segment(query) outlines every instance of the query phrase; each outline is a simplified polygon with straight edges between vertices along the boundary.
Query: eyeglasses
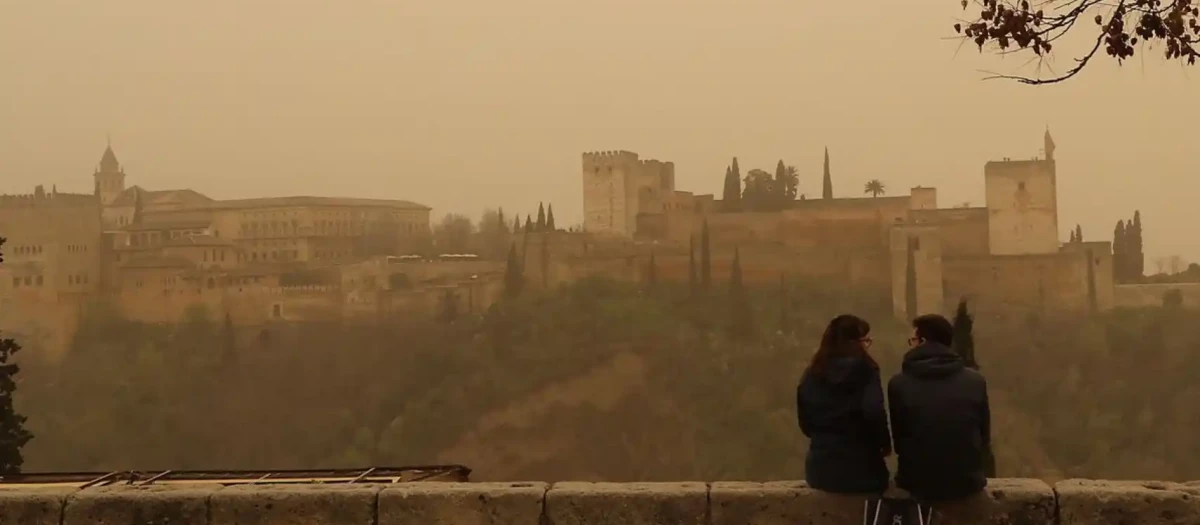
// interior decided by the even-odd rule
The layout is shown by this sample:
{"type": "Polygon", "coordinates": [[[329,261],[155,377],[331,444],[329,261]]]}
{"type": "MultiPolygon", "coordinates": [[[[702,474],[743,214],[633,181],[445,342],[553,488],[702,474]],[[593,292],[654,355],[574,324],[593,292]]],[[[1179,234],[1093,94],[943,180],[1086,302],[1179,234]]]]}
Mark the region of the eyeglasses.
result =
{"type": "Polygon", "coordinates": [[[866,347],[870,347],[873,343],[873,339],[870,337],[863,337],[865,338],[860,338],[859,341],[861,343],[866,347]]]}

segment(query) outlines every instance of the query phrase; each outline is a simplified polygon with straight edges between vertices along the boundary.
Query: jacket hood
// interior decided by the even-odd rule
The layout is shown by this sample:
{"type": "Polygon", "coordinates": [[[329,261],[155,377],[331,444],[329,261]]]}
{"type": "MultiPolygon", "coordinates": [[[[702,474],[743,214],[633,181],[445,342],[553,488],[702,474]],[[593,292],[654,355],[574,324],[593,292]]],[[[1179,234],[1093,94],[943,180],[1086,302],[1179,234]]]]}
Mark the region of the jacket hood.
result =
{"type": "Polygon", "coordinates": [[[962,371],[965,367],[962,359],[950,348],[939,343],[929,342],[916,347],[908,351],[903,358],[902,369],[904,373],[923,378],[937,378],[949,376],[962,371]]]}

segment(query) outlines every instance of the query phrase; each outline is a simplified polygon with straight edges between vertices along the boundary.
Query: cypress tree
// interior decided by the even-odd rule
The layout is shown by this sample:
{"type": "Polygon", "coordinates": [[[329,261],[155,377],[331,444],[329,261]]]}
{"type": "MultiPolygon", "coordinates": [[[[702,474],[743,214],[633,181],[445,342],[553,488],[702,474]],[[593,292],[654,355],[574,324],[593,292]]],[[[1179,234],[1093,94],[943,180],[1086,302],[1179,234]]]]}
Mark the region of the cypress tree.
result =
{"type": "Polygon", "coordinates": [[[833,195],[829,152],[827,146],[824,153],[823,184],[822,194],[824,199],[832,199],[833,195]]]}
{"type": "Polygon", "coordinates": [[[915,242],[911,237],[908,239],[907,252],[907,258],[905,284],[906,312],[908,318],[913,319],[918,316],[917,310],[918,306],[917,301],[917,278],[915,268],[915,242]]]}
{"type": "Polygon", "coordinates": [[[712,281],[711,268],[711,259],[709,233],[709,228],[707,219],[705,219],[702,226],[700,251],[701,251],[700,271],[701,285],[702,289],[706,291],[710,289],[712,281]]]}
{"type": "Polygon", "coordinates": [[[455,321],[458,317],[458,300],[457,296],[451,289],[447,288],[443,294],[442,303],[442,309],[440,317],[443,322],[449,323],[455,321]]]}
{"type": "Polygon", "coordinates": [[[787,197],[786,168],[782,160],[779,160],[776,167],[774,178],[774,182],[772,190],[771,199],[773,206],[778,209],[784,209],[787,197]]]}
{"type": "Polygon", "coordinates": [[[980,369],[976,360],[973,334],[973,316],[969,313],[967,300],[963,297],[958,304],[953,321],[953,346],[956,353],[960,356],[967,367],[976,370],[980,369]]]}
{"type": "Polygon", "coordinates": [[[498,208],[497,215],[497,219],[499,230],[503,233],[509,233],[508,225],[506,221],[502,207],[498,208]]]}
{"type": "MultiPolygon", "coordinates": [[[[968,310],[967,300],[963,298],[959,302],[953,322],[953,342],[954,350],[962,359],[965,366],[976,371],[980,369],[976,357],[973,334],[974,319],[968,310]]],[[[996,463],[991,443],[984,448],[982,461],[985,476],[989,478],[996,478],[996,463]]]]}
{"type": "Polygon", "coordinates": [[[752,335],[753,327],[753,318],[743,281],[739,251],[736,247],[734,257],[731,267],[730,284],[730,303],[732,310],[732,321],[731,332],[734,337],[740,339],[748,339],[752,335]]]}
{"type": "Polygon", "coordinates": [[[1069,242],[1073,243],[1076,242],[1076,238],[1074,229],[1069,232],[1069,242]]]}
{"type": "Polygon", "coordinates": [[[1113,247],[1113,254],[1114,276],[1118,282],[1126,282],[1129,277],[1127,246],[1127,237],[1123,221],[1119,220],[1114,228],[1113,247]]]}
{"type": "Polygon", "coordinates": [[[546,230],[549,231],[557,231],[553,211],[552,204],[549,204],[547,209],[546,230]]]}
{"type": "Polygon", "coordinates": [[[528,214],[525,222],[524,229],[525,233],[531,233],[535,231],[535,226],[530,215],[528,214]]]}
{"type": "MultiPolygon", "coordinates": [[[[23,427],[27,418],[16,411],[13,401],[13,396],[17,387],[16,377],[20,371],[19,365],[9,362],[21,348],[14,340],[0,337],[0,475],[16,474],[20,472],[24,460],[21,450],[34,436],[23,427]]],[[[7,240],[0,237],[0,248],[7,240]]],[[[4,258],[0,253],[0,264],[4,258]]]]}
{"type": "Polygon", "coordinates": [[[1145,273],[1144,263],[1143,240],[1142,234],[1143,232],[1142,223],[1139,210],[1135,210],[1132,226],[1134,232],[1133,261],[1133,265],[1135,273],[1134,277],[1140,279],[1145,273]]]}
{"type": "Polygon", "coordinates": [[[691,235],[689,238],[689,292],[694,294],[697,288],[697,273],[695,257],[695,236],[691,235]]]}
{"type": "Polygon", "coordinates": [[[648,289],[654,289],[657,284],[657,274],[655,254],[654,251],[651,251],[648,263],[647,274],[648,289]]]}
{"type": "Polygon", "coordinates": [[[1077,225],[1074,232],[1075,240],[1077,242],[1083,242],[1083,236],[1081,226],[1077,224],[1077,225]]]}
{"type": "Polygon", "coordinates": [[[731,165],[728,169],[726,175],[726,180],[723,195],[723,205],[724,211],[735,212],[741,210],[741,195],[742,191],[740,170],[736,156],[734,157],[731,165]]]}
{"type": "Polygon", "coordinates": [[[522,266],[517,253],[515,242],[511,243],[506,263],[504,282],[504,297],[511,299],[518,297],[522,291],[524,278],[522,266]]]}
{"type": "Polygon", "coordinates": [[[520,222],[519,213],[514,219],[514,221],[512,229],[512,233],[516,234],[522,231],[521,220],[520,222]]]}
{"type": "Polygon", "coordinates": [[[536,231],[542,232],[546,230],[547,223],[545,209],[543,203],[539,203],[538,213],[537,218],[536,227],[536,231]]]}

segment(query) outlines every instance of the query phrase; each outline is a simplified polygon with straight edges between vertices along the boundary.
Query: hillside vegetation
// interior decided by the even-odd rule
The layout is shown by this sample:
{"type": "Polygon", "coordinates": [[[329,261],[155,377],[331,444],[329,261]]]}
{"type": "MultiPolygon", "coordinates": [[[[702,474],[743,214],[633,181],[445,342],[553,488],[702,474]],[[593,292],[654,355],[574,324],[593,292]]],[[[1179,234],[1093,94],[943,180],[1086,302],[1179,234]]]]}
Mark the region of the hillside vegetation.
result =
{"type": "MultiPolygon", "coordinates": [[[[36,360],[36,351],[26,352],[17,402],[36,438],[27,447],[26,470],[318,468],[453,462],[476,468],[475,479],[724,480],[802,478],[806,442],[795,423],[794,386],[829,317],[852,310],[875,323],[873,350],[888,375],[897,371],[908,333],[906,326],[892,319],[886,302],[806,282],[749,292],[747,316],[733,311],[740,303],[719,286],[706,293],[662,285],[650,291],[606,280],[581,281],[544,296],[524,295],[480,316],[449,316],[439,322],[397,319],[377,324],[310,324],[281,326],[238,334],[223,320],[196,309],[179,326],[153,326],[125,321],[100,304],[88,310],[67,356],[57,363],[36,360]],[[749,334],[742,334],[746,317],[752,321],[749,334]]],[[[1200,430],[1200,385],[1194,378],[1200,362],[1200,313],[1157,308],[1083,318],[975,319],[976,354],[992,390],[996,452],[1001,476],[1200,479],[1200,458],[1190,437],[1200,430]]]]}

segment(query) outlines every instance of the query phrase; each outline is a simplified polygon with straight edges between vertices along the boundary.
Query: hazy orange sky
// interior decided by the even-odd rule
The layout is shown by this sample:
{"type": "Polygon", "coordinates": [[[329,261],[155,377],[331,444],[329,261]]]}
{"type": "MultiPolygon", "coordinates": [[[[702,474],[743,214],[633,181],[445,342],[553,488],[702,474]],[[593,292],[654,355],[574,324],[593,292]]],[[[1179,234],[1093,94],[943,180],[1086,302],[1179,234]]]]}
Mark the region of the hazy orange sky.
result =
{"type": "MultiPolygon", "coordinates": [[[[780,158],[802,170],[801,192],[819,193],[822,149],[830,147],[836,195],[860,196],[864,182],[877,177],[896,195],[915,185],[937,186],[943,208],[967,201],[982,206],[982,165],[990,159],[1039,155],[1042,131],[1049,126],[1057,141],[1061,233],[1080,222],[1088,240],[1110,240],[1115,221],[1142,209],[1149,272],[1157,255],[1177,254],[1200,261],[1200,236],[1193,235],[1200,170],[1194,151],[1200,103],[1200,69],[1163,61],[1155,49],[1119,68],[1108,59],[1065,85],[1035,88],[982,79],[981,69],[1033,73],[1022,58],[981,57],[972,47],[945,40],[959,11],[957,0],[807,2],[798,0],[607,0],[587,3],[558,0],[206,0],[200,3],[153,0],[0,0],[0,192],[27,193],[37,183],[85,193],[109,134],[132,183],[151,189],[190,187],[216,198],[301,194],[401,198],[476,217],[485,206],[530,213],[540,201],[553,202],[560,225],[581,220],[580,152],[623,149],[675,163],[679,189],[719,193],[725,167],[736,154],[744,172],[755,166],[770,170],[780,158]]],[[[1056,48],[1058,71],[1072,63],[1065,44],[1056,48]]]]}

